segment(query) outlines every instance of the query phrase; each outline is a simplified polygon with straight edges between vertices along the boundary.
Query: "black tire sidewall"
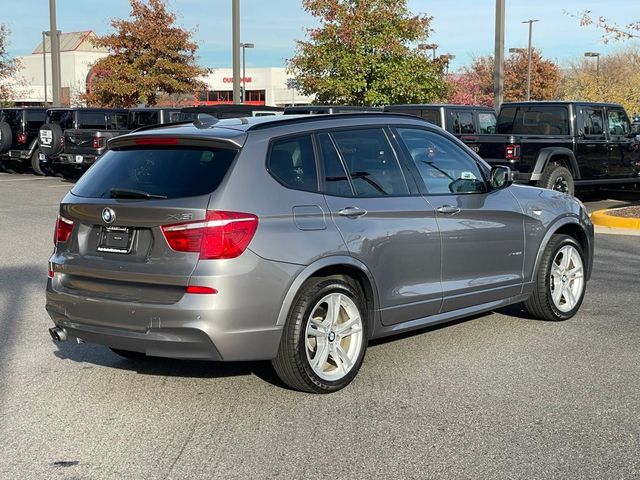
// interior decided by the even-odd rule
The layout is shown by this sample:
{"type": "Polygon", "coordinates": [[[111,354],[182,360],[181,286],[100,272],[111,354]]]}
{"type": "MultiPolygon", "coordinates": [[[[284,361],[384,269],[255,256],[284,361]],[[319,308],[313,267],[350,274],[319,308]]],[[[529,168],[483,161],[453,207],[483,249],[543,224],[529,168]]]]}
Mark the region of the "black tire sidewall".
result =
{"type": "Polygon", "coordinates": [[[309,285],[309,289],[315,290],[311,296],[300,297],[293,311],[296,315],[296,321],[300,323],[298,337],[296,341],[296,352],[295,357],[303,368],[305,374],[318,391],[329,392],[338,390],[349,384],[356,376],[364,359],[367,347],[368,334],[367,313],[362,294],[350,284],[340,280],[327,280],[313,285],[309,285]],[[328,294],[338,292],[347,296],[354,302],[359,311],[362,321],[363,335],[361,351],[353,367],[345,377],[336,381],[329,381],[321,378],[313,371],[306,354],[306,329],[313,309],[320,300],[328,294]],[[304,305],[299,304],[304,301],[304,305]]]}
{"type": "Polygon", "coordinates": [[[31,159],[31,166],[33,171],[35,175],[41,176],[45,176],[46,174],[42,169],[40,162],[39,156],[40,152],[41,152],[39,148],[36,148],[33,153],[31,159]]]}
{"type": "Polygon", "coordinates": [[[586,264],[583,250],[577,242],[571,237],[563,235],[555,240],[551,248],[551,253],[546,260],[544,267],[544,281],[545,295],[549,307],[554,316],[559,320],[566,320],[574,316],[580,308],[585,296],[586,288],[586,281],[583,281],[583,286],[581,294],[574,308],[568,312],[562,312],[554,304],[551,293],[551,270],[552,264],[559,250],[565,246],[570,245],[575,248],[580,256],[583,266],[583,275],[585,275],[586,264]]]}
{"type": "Polygon", "coordinates": [[[63,131],[59,124],[52,123],[48,123],[41,126],[38,135],[38,141],[39,149],[48,157],[62,152],[62,147],[61,142],[63,131]],[[47,130],[51,132],[51,144],[49,145],[42,142],[43,137],[42,130],[47,130]]]}
{"type": "Polygon", "coordinates": [[[13,133],[9,124],[3,121],[0,124],[0,154],[4,154],[10,150],[13,143],[13,133]]]}
{"type": "Polygon", "coordinates": [[[571,172],[566,168],[562,166],[558,165],[553,166],[551,165],[546,168],[550,168],[549,172],[545,172],[544,176],[541,182],[543,187],[549,189],[553,189],[556,182],[560,177],[564,177],[568,185],[568,193],[573,195],[575,191],[575,186],[573,176],[571,172]]]}

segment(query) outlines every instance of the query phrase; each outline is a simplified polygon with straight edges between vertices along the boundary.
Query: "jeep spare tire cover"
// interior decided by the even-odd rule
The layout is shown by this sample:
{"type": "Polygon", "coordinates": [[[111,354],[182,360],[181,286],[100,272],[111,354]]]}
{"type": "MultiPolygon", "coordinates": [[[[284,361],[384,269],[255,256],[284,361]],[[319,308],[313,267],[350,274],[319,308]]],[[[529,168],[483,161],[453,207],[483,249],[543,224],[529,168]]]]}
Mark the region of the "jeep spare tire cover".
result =
{"type": "Polygon", "coordinates": [[[11,147],[13,142],[13,136],[11,128],[9,124],[3,121],[0,124],[0,154],[6,153],[11,147]]]}
{"type": "Polygon", "coordinates": [[[62,152],[62,145],[61,143],[63,132],[60,126],[54,123],[49,123],[42,125],[39,131],[38,141],[41,151],[48,157],[56,154],[62,152]]]}

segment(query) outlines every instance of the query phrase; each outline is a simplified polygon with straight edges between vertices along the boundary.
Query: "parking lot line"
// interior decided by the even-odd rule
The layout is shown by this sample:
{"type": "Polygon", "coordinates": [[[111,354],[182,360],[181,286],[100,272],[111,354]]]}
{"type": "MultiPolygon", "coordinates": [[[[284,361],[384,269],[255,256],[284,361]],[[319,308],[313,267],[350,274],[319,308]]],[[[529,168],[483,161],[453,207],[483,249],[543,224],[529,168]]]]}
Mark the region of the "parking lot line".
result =
{"type": "Polygon", "coordinates": [[[0,183],[18,182],[22,181],[43,180],[49,180],[53,178],[47,177],[35,177],[35,176],[32,178],[28,178],[8,179],[4,179],[0,180],[0,183]]]}
{"type": "Polygon", "coordinates": [[[48,188],[54,188],[61,187],[72,188],[73,186],[74,185],[58,184],[56,185],[48,185],[48,188]]]}

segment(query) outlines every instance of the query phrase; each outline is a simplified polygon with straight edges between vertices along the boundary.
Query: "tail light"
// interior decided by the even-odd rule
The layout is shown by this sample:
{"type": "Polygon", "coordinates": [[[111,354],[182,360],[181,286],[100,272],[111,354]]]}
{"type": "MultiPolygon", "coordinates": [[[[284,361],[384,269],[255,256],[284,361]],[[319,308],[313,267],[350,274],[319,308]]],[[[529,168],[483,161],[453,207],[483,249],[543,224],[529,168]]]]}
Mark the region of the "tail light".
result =
{"type": "Polygon", "coordinates": [[[252,214],[235,212],[219,211],[207,211],[206,217],[204,221],[187,222],[163,226],[161,228],[166,241],[173,250],[184,252],[199,252],[199,259],[228,259],[240,256],[248,246],[254,235],[258,225],[258,217],[252,214]]]}
{"type": "Polygon", "coordinates": [[[92,142],[92,148],[94,149],[98,149],[103,147],[103,137],[99,137],[95,136],[97,137],[93,137],[92,142]]]}
{"type": "Polygon", "coordinates": [[[64,243],[68,241],[71,235],[73,228],[74,222],[71,220],[61,216],[58,216],[55,229],[54,236],[54,245],[58,245],[60,243],[64,243]]]}
{"type": "Polygon", "coordinates": [[[25,133],[21,133],[17,135],[17,140],[19,144],[26,144],[27,140],[27,136],[25,133]]]}
{"type": "Polygon", "coordinates": [[[512,144],[510,143],[505,145],[504,156],[505,154],[505,159],[515,161],[520,160],[520,145],[518,144],[512,144]]]}

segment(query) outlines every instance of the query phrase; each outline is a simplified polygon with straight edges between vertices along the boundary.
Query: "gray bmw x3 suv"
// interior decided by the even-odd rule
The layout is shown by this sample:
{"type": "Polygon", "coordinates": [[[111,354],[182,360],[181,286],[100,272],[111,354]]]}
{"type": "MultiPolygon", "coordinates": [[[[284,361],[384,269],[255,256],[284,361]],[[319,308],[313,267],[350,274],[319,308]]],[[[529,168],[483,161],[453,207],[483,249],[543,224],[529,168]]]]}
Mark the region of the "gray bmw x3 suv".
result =
{"type": "Polygon", "coordinates": [[[110,140],[109,150],[78,182],[61,203],[55,231],[55,249],[50,261],[46,308],[55,325],[50,331],[53,339],[103,344],[127,358],[141,355],[222,361],[271,360],[282,381],[295,389],[320,393],[338,390],[353,380],[363,361],[368,341],[521,302],[534,317],[549,320],[567,320],[579,310],[593,263],[593,227],[581,202],[560,192],[512,184],[508,167],[492,168],[452,135],[416,117],[393,114],[360,114],[197,121],[192,124],[147,129],[110,140]]]}

